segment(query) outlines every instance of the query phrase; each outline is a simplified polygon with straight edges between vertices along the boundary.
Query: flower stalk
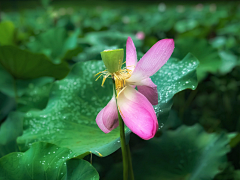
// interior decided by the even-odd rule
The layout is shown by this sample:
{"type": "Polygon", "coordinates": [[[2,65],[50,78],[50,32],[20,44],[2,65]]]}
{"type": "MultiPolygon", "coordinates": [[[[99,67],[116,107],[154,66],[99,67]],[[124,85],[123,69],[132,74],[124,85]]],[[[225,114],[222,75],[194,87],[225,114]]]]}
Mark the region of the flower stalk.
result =
{"type": "Polygon", "coordinates": [[[127,180],[128,178],[128,164],[129,166],[128,159],[128,154],[126,144],[125,136],[124,125],[123,121],[119,112],[119,109],[118,111],[119,124],[120,130],[120,134],[121,148],[122,152],[123,166],[123,180],[127,180]]]}
{"type": "MultiPolygon", "coordinates": [[[[122,118],[120,114],[119,107],[118,110],[118,118],[120,130],[120,138],[122,154],[123,166],[123,180],[128,180],[129,174],[131,180],[134,180],[134,175],[132,166],[131,155],[129,145],[130,144],[126,145],[125,131],[124,124],[124,123],[122,118]]],[[[115,87],[115,82],[113,78],[114,89],[115,90],[115,94],[117,94],[117,91],[115,87]]],[[[116,100],[117,103],[117,96],[115,96],[116,100]]]]}
{"type": "Polygon", "coordinates": [[[128,163],[129,169],[129,175],[131,180],[134,180],[134,174],[132,165],[132,161],[130,149],[129,144],[127,146],[128,160],[129,165],[128,163]]]}
{"type": "Polygon", "coordinates": [[[137,55],[135,46],[131,38],[129,36],[126,45],[126,67],[121,70],[124,54],[123,49],[109,50],[105,50],[100,54],[107,70],[97,73],[98,77],[96,80],[103,76],[102,86],[107,78],[110,76],[112,78],[114,86],[114,94],[109,102],[98,114],[96,118],[96,122],[101,130],[105,133],[109,133],[120,125],[120,134],[123,164],[123,179],[128,180],[129,176],[133,180],[134,178],[131,159],[129,145],[126,145],[124,127],[124,123],[134,133],[143,139],[148,140],[154,137],[158,129],[158,121],[153,106],[158,104],[158,94],[157,87],[152,81],[150,77],[158,71],[169,59],[174,49],[174,43],[173,39],[164,39],[159,41],[151,47],[149,51],[137,62],[137,55]]]}

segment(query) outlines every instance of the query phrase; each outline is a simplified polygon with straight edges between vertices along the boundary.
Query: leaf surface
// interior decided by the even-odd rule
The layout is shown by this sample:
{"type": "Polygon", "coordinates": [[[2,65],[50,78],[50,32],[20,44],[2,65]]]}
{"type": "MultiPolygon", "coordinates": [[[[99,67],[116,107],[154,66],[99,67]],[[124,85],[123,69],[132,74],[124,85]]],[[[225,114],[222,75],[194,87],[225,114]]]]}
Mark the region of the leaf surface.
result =
{"type": "Polygon", "coordinates": [[[82,180],[96,180],[100,178],[97,172],[92,166],[91,164],[86,161],[82,160],[70,160],[66,166],[66,161],[74,157],[74,153],[66,148],[60,148],[55,145],[47,143],[40,142],[34,144],[29,150],[23,153],[19,152],[12,153],[5,156],[0,159],[0,179],[4,179],[13,180],[18,179],[33,180],[31,179],[38,180],[61,179],[82,180]],[[78,177],[75,176],[77,172],[78,177]]]}
{"type": "Polygon", "coordinates": [[[45,55],[32,53],[28,51],[19,49],[19,48],[12,46],[1,46],[0,49],[0,62],[1,64],[14,78],[19,79],[27,79],[36,78],[44,76],[48,76],[58,78],[56,79],[61,79],[65,77],[69,71],[69,68],[67,63],[55,64],[52,63],[45,55]]]}

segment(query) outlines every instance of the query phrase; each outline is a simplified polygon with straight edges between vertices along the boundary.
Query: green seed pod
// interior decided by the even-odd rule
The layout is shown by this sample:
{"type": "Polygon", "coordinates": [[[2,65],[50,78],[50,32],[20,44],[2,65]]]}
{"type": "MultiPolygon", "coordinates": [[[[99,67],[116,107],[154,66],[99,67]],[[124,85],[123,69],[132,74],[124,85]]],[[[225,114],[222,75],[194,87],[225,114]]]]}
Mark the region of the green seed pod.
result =
{"type": "Polygon", "coordinates": [[[105,51],[101,52],[101,56],[104,63],[109,73],[113,73],[119,71],[121,68],[123,60],[124,54],[124,50],[122,49],[117,49],[113,50],[103,50],[105,51]]]}

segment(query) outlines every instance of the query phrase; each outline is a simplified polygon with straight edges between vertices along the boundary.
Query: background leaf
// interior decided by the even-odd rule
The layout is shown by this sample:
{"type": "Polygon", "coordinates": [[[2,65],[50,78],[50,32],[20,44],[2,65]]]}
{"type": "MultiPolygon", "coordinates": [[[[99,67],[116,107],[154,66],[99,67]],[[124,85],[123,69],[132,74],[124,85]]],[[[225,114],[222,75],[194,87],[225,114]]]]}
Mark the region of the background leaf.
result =
{"type": "Polygon", "coordinates": [[[75,159],[71,159],[67,161],[67,180],[98,180],[99,178],[99,176],[97,172],[92,166],[91,164],[84,160],[75,159]]]}
{"type": "Polygon", "coordinates": [[[81,52],[79,48],[77,46],[78,35],[80,34],[80,30],[79,29],[75,30],[73,34],[69,37],[68,38],[67,33],[65,29],[61,28],[53,28],[37,36],[36,39],[31,42],[28,43],[27,46],[32,52],[39,52],[43,53],[49,57],[53,63],[58,64],[62,62],[67,58],[71,58],[71,56],[74,56],[81,52]]]}
{"type": "Polygon", "coordinates": [[[101,54],[99,53],[107,49],[116,49],[119,47],[117,46],[113,46],[97,45],[99,46],[86,47],[84,51],[85,52],[83,52],[79,54],[75,57],[72,59],[75,61],[83,61],[94,60],[101,59],[101,54]]]}
{"type": "Polygon", "coordinates": [[[14,86],[14,80],[12,76],[1,66],[1,62],[0,65],[0,78],[1,76],[0,81],[0,91],[5,94],[11,97],[15,97],[14,86]]]}
{"type": "Polygon", "coordinates": [[[63,63],[56,65],[51,62],[45,55],[41,54],[36,54],[23,50],[20,49],[13,46],[1,46],[0,49],[0,62],[5,69],[14,77],[20,79],[24,79],[37,78],[43,76],[49,76],[54,77],[58,79],[64,78],[67,74],[69,70],[67,63],[63,63]]]}
{"type": "Polygon", "coordinates": [[[168,118],[169,112],[173,104],[172,99],[175,94],[185,89],[189,88],[194,90],[197,86],[196,68],[197,68],[199,63],[197,59],[190,53],[180,61],[176,59],[172,58],[156,73],[151,77],[152,81],[157,85],[159,95],[158,100],[158,105],[154,106],[160,125],[161,126],[165,123],[168,118]]]}
{"type": "Polygon", "coordinates": [[[141,41],[131,34],[127,33],[123,33],[116,31],[103,31],[101,32],[91,32],[87,34],[86,35],[83,39],[80,39],[80,43],[81,42],[87,43],[93,46],[105,45],[108,46],[117,46],[120,48],[125,47],[126,45],[126,39],[130,36],[133,40],[136,47],[138,47],[141,45],[141,41]]]}
{"type": "MultiPolygon", "coordinates": [[[[66,160],[70,159],[75,156],[69,149],[65,148],[60,148],[55,145],[46,143],[35,143],[29,150],[23,153],[18,152],[9,154],[5,156],[0,159],[0,178],[3,179],[15,180],[16,179],[23,179],[30,180],[32,179],[36,180],[59,179],[64,179],[67,177],[67,173],[66,160]]],[[[94,169],[91,164],[83,160],[79,160],[73,161],[70,160],[68,163],[68,172],[74,171],[75,166],[71,165],[72,161],[77,166],[78,170],[81,169],[85,171],[79,171],[80,176],[76,179],[74,175],[71,172],[69,176],[68,174],[68,179],[76,180],[85,180],[81,177],[86,177],[86,180],[95,179],[99,179],[98,173],[94,169]]]]}
{"type": "Polygon", "coordinates": [[[197,74],[198,78],[199,81],[203,80],[209,72],[212,73],[216,73],[219,69],[222,64],[222,62],[219,56],[217,50],[211,47],[205,39],[200,39],[189,37],[188,38],[184,38],[176,39],[175,42],[175,47],[172,57],[176,57],[180,59],[181,59],[189,52],[193,54],[199,60],[200,64],[197,70],[197,74]]]}
{"type": "Polygon", "coordinates": [[[219,73],[225,74],[232,71],[232,70],[236,65],[240,65],[240,60],[239,62],[237,56],[234,56],[236,55],[229,53],[231,52],[224,51],[220,51],[219,53],[219,57],[220,56],[222,60],[222,64],[219,70],[221,72],[219,73]]]}
{"type": "Polygon", "coordinates": [[[14,24],[10,21],[4,21],[0,23],[0,45],[12,45],[14,41],[14,35],[15,29],[14,24]]]}
{"type": "Polygon", "coordinates": [[[1,122],[3,119],[7,117],[7,116],[15,107],[16,106],[15,99],[12,98],[0,92],[0,125],[1,123],[1,122]]]}
{"type": "Polygon", "coordinates": [[[20,112],[11,112],[8,116],[8,117],[3,123],[0,127],[0,157],[1,157],[9,153],[19,151],[16,140],[18,136],[22,135],[23,129],[23,118],[24,114],[20,112]],[[9,130],[11,130],[11,133],[9,133],[9,130]]]}
{"type": "Polygon", "coordinates": [[[26,84],[24,91],[24,94],[20,97],[19,97],[17,101],[18,105],[18,110],[24,112],[26,112],[30,110],[31,109],[38,109],[40,110],[45,108],[48,102],[50,91],[51,88],[53,83],[53,78],[49,77],[44,77],[42,78],[34,79],[34,81],[26,81],[28,82],[23,81],[19,81],[17,82],[19,86],[18,86],[19,88],[21,84],[24,87],[23,85],[26,84]]]}
{"type": "Polygon", "coordinates": [[[37,93],[33,91],[36,89],[34,88],[38,88],[41,89],[41,88],[45,89],[41,86],[43,86],[54,81],[54,78],[50,77],[43,77],[32,79],[15,79],[0,65],[0,76],[3,78],[0,78],[0,91],[7,96],[16,98],[16,93],[19,99],[23,94],[28,93],[37,93]],[[16,92],[15,90],[16,87],[16,92]]]}
{"type": "MultiPolygon", "coordinates": [[[[227,159],[226,155],[230,150],[228,144],[229,140],[226,134],[222,133],[219,134],[215,133],[210,134],[206,133],[200,125],[197,124],[190,127],[182,126],[175,130],[164,131],[162,136],[146,142],[145,147],[134,154],[132,158],[133,163],[133,167],[135,174],[135,178],[139,180],[170,180],[168,179],[175,180],[210,180],[226,166],[227,159]]],[[[107,180],[118,176],[121,180],[121,166],[117,165],[109,172],[107,180]]]]}
{"type": "Polygon", "coordinates": [[[219,169],[226,161],[226,155],[230,150],[228,146],[229,140],[225,134],[208,134],[204,131],[202,127],[198,125],[195,125],[191,127],[182,126],[174,131],[168,131],[164,133],[162,137],[149,141],[148,145],[143,152],[133,157],[133,166],[136,171],[141,172],[145,171],[145,174],[139,173],[136,174],[136,179],[161,179],[165,180],[169,179],[176,180],[180,179],[197,180],[205,179],[206,180],[210,180],[220,171],[219,169]],[[152,166],[145,166],[146,162],[152,166]]]}

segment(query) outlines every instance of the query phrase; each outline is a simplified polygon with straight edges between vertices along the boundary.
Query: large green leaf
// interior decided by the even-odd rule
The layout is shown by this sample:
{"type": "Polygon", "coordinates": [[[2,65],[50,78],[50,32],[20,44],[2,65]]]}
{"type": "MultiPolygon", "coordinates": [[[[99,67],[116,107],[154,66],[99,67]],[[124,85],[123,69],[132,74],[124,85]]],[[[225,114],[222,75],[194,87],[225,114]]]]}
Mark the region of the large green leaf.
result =
{"type": "Polygon", "coordinates": [[[8,96],[16,98],[16,93],[18,97],[18,98],[24,95],[23,100],[19,99],[21,104],[33,103],[37,106],[38,102],[35,100],[40,98],[33,96],[36,95],[36,94],[46,96],[45,91],[46,93],[47,89],[43,88],[54,81],[54,78],[50,77],[43,77],[32,79],[14,79],[6,70],[1,67],[1,63],[0,65],[0,91],[4,94],[8,95],[8,96]],[[25,98],[29,97],[29,101],[25,98]],[[36,88],[38,89],[36,92],[36,88]],[[30,98],[29,95],[30,96],[32,97],[30,98]],[[15,90],[16,87],[16,92],[15,90]]]}
{"type": "MultiPolygon", "coordinates": [[[[212,180],[215,175],[221,171],[227,162],[226,154],[230,151],[230,147],[228,146],[229,140],[226,134],[222,133],[219,134],[215,133],[210,134],[206,133],[200,125],[197,124],[190,127],[182,126],[175,130],[164,131],[162,136],[159,138],[155,138],[146,142],[145,147],[134,154],[132,158],[134,172],[135,174],[135,178],[139,180],[208,180],[212,180]]],[[[117,164],[108,175],[108,179],[116,179],[116,177],[121,177],[121,174],[115,174],[119,172],[117,164]]]]}
{"type": "MultiPolygon", "coordinates": [[[[67,147],[69,148],[78,155],[84,155],[90,152],[100,156],[107,156],[116,150],[120,147],[119,134],[119,129],[117,128],[108,134],[104,134],[98,127],[95,121],[97,114],[107,103],[111,99],[112,93],[111,81],[110,80],[105,83],[104,87],[101,87],[101,81],[95,81],[95,74],[104,69],[103,61],[88,61],[76,64],[69,75],[64,79],[55,83],[53,86],[48,105],[43,111],[29,111],[26,115],[24,121],[24,132],[23,136],[19,137],[18,142],[22,148],[31,145],[32,142],[39,141],[43,141],[52,143],[62,147],[67,147]]],[[[171,59],[157,74],[153,76],[153,80],[159,87],[159,105],[155,107],[160,122],[166,121],[170,109],[172,105],[171,99],[174,94],[186,88],[196,88],[197,82],[195,72],[198,62],[193,56],[189,55],[182,61],[179,61],[175,59],[171,59]]],[[[130,133],[129,129],[126,133],[130,133]]]]}
{"type": "Polygon", "coordinates": [[[134,168],[141,172],[146,172],[143,174],[136,174],[136,179],[150,179],[148,180],[157,179],[161,179],[165,180],[169,179],[176,180],[180,179],[193,180],[210,180],[218,173],[220,168],[227,161],[226,154],[231,150],[228,146],[229,140],[225,134],[219,134],[213,133],[208,135],[200,125],[196,125],[191,127],[182,126],[174,131],[169,131],[165,132],[161,138],[150,141],[149,142],[143,153],[140,153],[133,158],[134,168]],[[152,166],[143,166],[147,162],[152,166]]]}
{"type": "Polygon", "coordinates": [[[18,148],[16,140],[18,136],[22,135],[23,129],[23,118],[24,114],[19,112],[11,112],[8,116],[8,117],[3,123],[0,127],[0,157],[1,157],[9,153],[18,151],[18,148]]]}
{"type": "MultiPolygon", "coordinates": [[[[25,89],[24,90],[24,94],[20,97],[19,97],[17,102],[18,104],[18,110],[24,112],[26,112],[31,109],[44,109],[47,105],[48,100],[50,92],[53,82],[53,78],[49,78],[45,77],[46,78],[41,78],[35,79],[34,83],[27,81],[30,84],[27,84],[25,89]]],[[[22,82],[23,84],[23,81],[18,81],[18,84],[22,82]]]]}
{"type": "Polygon", "coordinates": [[[54,77],[58,79],[64,78],[67,74],[69,72],[69,68],[67,63],[62,63],[57,65],[52,63],[45,55],[41,54],[36,54],[23,50],[20,49],[13,46],[1,46],[0,49],[0,63],[14,78],[19,79],[26,79],[37,78],[43,76],[47,76],[54,77]]]}
{"type": "Polygon", "coordinates": [[[193,90],[197,87],[198,81],[197,83],[196,68],[197,68],[199,63],[197,59],[193,55],[189,53],[180,61],[176,59],[173,58],[168,61],[158,72],[151,77],[152,81],[157,85],[158,92],[159,94],[158,101],[158,105],[154,106],[159,121],[161,126],[168,118],[168,115],[173,103],[172,99],[175,94],[185,89],[193,89],[193,90]]]}
{"type": "Polygon", "coordinates": [[[15,28],[13,23],[10,21],[4,21],[0,23],[0,45],[11,45],[13,44],[14,36],[14,32],[15,28]]]}
{"type": "Polygon", "coordinates": [[[82,160],[73,160],[75,161],[70,160],[66,166],[66,160],[73,158],[75,156],[73,152],[66,148],[60,148],[55,145],[41,142],[33,144],[31,148],[27,151],[23,153],[19,152],[9,154],[5,156],[0,159],[0,179],[17,180],[15,179],[33,180],[31,179],[38,180],[60,179],[83,180],[96,180],[100,178],[97,172],[92,166],[91,164],[86,161],[82,160]],[[78,170],[78,177],[75,176],[78,170]]]}
{"type": "Polygon", "coordinates": [[[16,80],[16,85],[18,97],[23,96],[25,94],[32,93],[30,92],[35,93],[31,91],[35,91],[37,88],[40,89],[47,84],[52,83],[54,80],[54,78],[50,77],[42,77],[40,78],[24,80],[16,80]]]}
{"type": "Polygon", "coordinates": [[[217,73],[222,64],[221,58],[219,57],[218,52],[216,49],[212,48],[210,44],[204,39],[199,39],[190,37],[188,38],[182,38],[175,40],[175,45],[176,47],[172,56],[181,59],[189,52],[191,53],[199,59],[200,64],[197,70],[197,74],[198,78],[199,81],[203,80],[209,72],[212,73],[217,73]]]}
{"type": "Polygon", "coordinates": [[[87,154],[91,152],[100,156],[107,156],[116,150],[120,147],[119,138],[119,130],[117,129],[108,134],[103,133],[98,127],[95,121],[97,114],[109,101],[112,95],[111,81],[105,82],[105,87],[101,87],[101,81],[96,81],[94,75],[100,71],[105,70],[102,61],[89,61],[84,63],[77,63],[73,68],[70,74],[66,78],[61,81],[56,82],[53,86],[49,101],[47,107],[42,111],[28,111],[24,120],[24,135],[18,139],[18,143],[23,147],[37,141],[43,141],[52,143],[62,147],[68,147],[75,153],[78,155],[87,154]]]}
{"type": "MultiPolygon", "coordinates": [[[[18,108],[22,108],[23,106],[23,109],[34,108],[41,109],[45,107],[48,100],[49,93],[51,85],[54,80],[54,78],[50,77],[43,77],[32,79],[15,79],[4,69],[3,69],[0,64],[0,90],[1,92],[10,97],[7,99],[13,98],[18,99],[18,108]],[[17,94],[17,98],[16,98],[16,94],[17,94]]],[[[2,103],[5,101],[1,101],[2,103]]],[[[13,101],[13,99],[10,100],[13,101]]]]}
{"type": "Polygon", "coordinates": [[[81,32],[77,29],[69,38],[65,29],[61,28],[53,28],[37,36],[35,40],[31,42],[30,41],[27,45],[30,50],[34,52],[39,52],[43,53],[49,57],[52,61],[53,62],[57,64],[61,63],[64,59],[70,58],[76,55],[81,51],[77,46],[78,35],[81,32]]]}
{"type": "Polygon", "coordinates": [[[99,180],[99,176],[96,170],[96,169],[92,168],[94,167],[86,161],[84,160],[75,159],[71,159],[67,161],[67,180],[99,180]]]}
{"type": "Polygon", "coordinates": [[[43,77],[32,79],[15,79],[4,69],[3,69],[0,64],[0,78],[1,76],[0,83],[0,121],[5,117],[7,116],[7,113],[17,106],[18,110],[24,112],[26,112],[31,109],[41,109],[45,108],[47,104],[50,91],[50,89],[54,80],[54,78],[50,77],[43,77]]]}

